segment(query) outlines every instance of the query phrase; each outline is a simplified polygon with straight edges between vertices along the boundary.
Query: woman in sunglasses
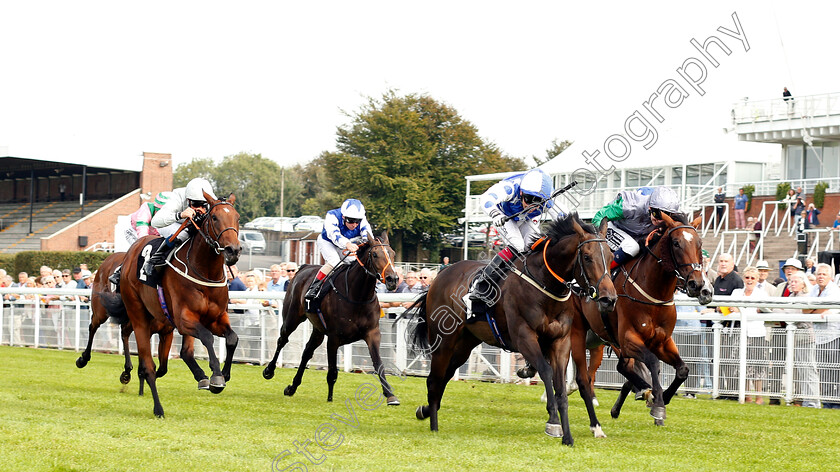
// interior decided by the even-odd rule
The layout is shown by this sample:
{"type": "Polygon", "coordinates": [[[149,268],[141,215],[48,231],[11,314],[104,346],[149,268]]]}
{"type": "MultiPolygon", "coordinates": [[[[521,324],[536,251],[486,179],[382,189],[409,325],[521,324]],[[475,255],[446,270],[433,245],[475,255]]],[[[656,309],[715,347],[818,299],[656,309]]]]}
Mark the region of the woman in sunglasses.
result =
{"type": "Polygon", "coordinates": [[[619,193],[616,199],[599,210],[593,218],[592,223],[598,228],[605,217],[609,221],[606,238],[609,246],[614,252],[614,261],[612,267],[616,267],[633,258],[639,253],[640,249],[637,239],[648,234],[655,229],[664,225],[661,215],[662,211],[668,214],[678,213],[680,209],[679,198],[675,191],[668,187],[660,186],[655,188],[643,187],[637,190],[626,190],[619,193]]]}
{"type": "Polygon", "coordinates": [[[494,305],[499,285],[505,275],[507,266],[519,255],[525,252],[526,244],[530,244],[532,237],[539,234],[540,216],[547,211],[555,218],[563,213],[556,208],[550,199],[554,190],[552,179],[539,168],[527,172],[509,177],[495,184],[482,194],[480,202],[482,208],[492,220],[497,229],[507,244],[506,248],[497,253],[476,279],[470,291],[471,306],[468,315],[471,319],[473,313],[483,313],[487,309],[481,304],[494,305]]]}
{"type": "MultiPolygon", "coordinates": [[[[346,199],[341,207],[327,212],[324,221],[324,226],[321,234],[317,239],[317,244],[321,255],[326,263],[321,267],[312,283],[308,289],[305,298],[310,301],[316,299],[324,280],[334,267],[341,263],[342,251],[352,253],[358,250],[358,243],[366,241],[367,235],[371,230],[368,222],[365,217],[365,209],[362,203],[356,199],[346,199]]],[[[348,255],[344,260],[348,262],[356,260],[354,256],[348,255]]]]}

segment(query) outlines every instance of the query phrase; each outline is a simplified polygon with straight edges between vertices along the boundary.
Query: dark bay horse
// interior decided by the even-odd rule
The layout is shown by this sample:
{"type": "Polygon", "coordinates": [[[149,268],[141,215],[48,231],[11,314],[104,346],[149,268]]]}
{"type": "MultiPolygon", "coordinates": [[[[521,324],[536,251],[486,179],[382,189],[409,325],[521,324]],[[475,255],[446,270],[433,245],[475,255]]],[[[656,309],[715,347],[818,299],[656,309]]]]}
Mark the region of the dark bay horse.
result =
{"type": "Polygon", "coordinates": [[[238,238],[239,214],[234,208],[235,196],[217,200],[205,193],[205,198],[209,206],[207,214],[200,218],[197,233],[175,250],[161,275],[163,299],[167,308],[165,312],[156,289],[144,284],[138,277],[138,269],[151,254],[152,248],[148,244],[157,237],[147,236],[134,243],[127,253],[122,271],[119,299],[106,298],[106,306],[111,313],[123,308],[127,313],[135,333],[139,360],[138,372],[145,377],[154,398],[154,414],[159,417],[165,416],[156,389],[156,378],[166,373],[173,332],[175,327],[184,338],[180,354],[201,387],[207,383],[207,377],[194,358],[194,341],[189,337],[198,338],[207,349],[212,375],[209,380],[209,390],[214,393],[221,393],[230,377],[230,369],[238,338],[230,325],[227,310],[229,300],[224,265],[234,265],[238,260],[241,250],[238,238]],[[150,348],[150,336],[156,332],[160,335],[160,365],[156,372],[150,348]],[[213,347],[213,335],[225,338],[226,356],[224,367],[220,369],[220,363],[213,347]]]}
{"type": "MultiPolygon", "coordinates": [[[[575,306],[570,300],[576,298],[569,283],[574,278],[586,291],[586,296],[603,311],[611,311],[616,301],[616,293],[609,275],[612,254],[604,238],[606,224],[599,234],[593,226],[584,223],[574,213],[552,223],[545,237],[532,244],[530,253],[516,261],[499,288],[501,297],[494,307],[494,316],[498,332],[491,328],[490,319],[466,324],[466,307],[462,301],[476,273],[484,268],[485,263],[476,261],[460,261],[441,272],[424,295],[407,310],[406,317],[419,319],[413,337],[414,348],[431,355],[431,365],[427,383],[427,404],[417,408],[416,415],[418,419],[430,418],[431,431],[438,431],[438,409],[447,383],[477,345],[482,342],[522,353],[526,360],[537,369],[545,385],[549,418],[544,431],[550,436],[563,438],[563,444],[573,445],[568,420],[568,401],[565,386],[565,371],[568,363],[570,347],[569,340],[575,306]]],[[[591,402],[591,395],[583,395],[590,418],[590,427],[597,438],[603,436],[591,402]]],[[[590,389],[579,375],[581,392],[590,389]]]]}
{"type": "MultiPolygon", "coordinates": [[[[678,286],[701,304],[708,304],[712,298],[712,290],[706,280],[702,264],[702,241],[696,230],[701,221],[699,217],[689,224],[684,214],[663,214],[664,228],[649,235],[640,255],[623,266],[614,281],[619,298],[614,311],[604,317],[589,301],[578,299],[580,317],[575,322],[574,337],[585,338],[587,329],[591,329],[602,339],[610,343],[619,357],[617,370],[628,379],[611,411],[611,417],[617,418],[628,393],[633,385],[644,391],[656,425],[663,425],[666,414],[665,407],[688,375],[689,369],[681,358],[672,336],[676,320],[676,310],[672,299],[678,286]],[[664,392],[659,380],[659,359],[676,369],[675,379],[664,392]],[[643,363],[652,375],[650,383],[641,376],[634,360],[643,363]]],[[[584,358],[583,342],[573,342],[573,356],[584,358]]]]}
{"type": "Polygon", "coordinates": [[[307,364],[315,351],[327,336],[328,372],[327,376],[328,392],[327,401],[332,401],[334,385],[338,376],[337,351],[339,347],[362,339],[366,342],[374,369],[389,405],[400,405],[385,377],[385,373],[380,356],[380,307],[375,291],[376,280],[384,281],[388,290],[393,290],[399,281],[393,265],[394,253],[390,246],[387,233],[383,232],[378,239],[368,233],[368,241],[360,245],[354,262],[338,265],[328,281],[324,283],[325,290],[332,287],[322,298],[319,314],[306,312],[305,292],[317,273],[320,265],[303,265],[290,284],[283,305],[283,321],[273,358],[263,370],[264,379],[273,378],[280,350],[289,342],[289,337],[307,317],[314,327],[301,357],[301,362],[292,384],[283,389],[286,396],[293,396],[300,384],[307,364]]]}
{"type": "MultiPolygon", "coordinates": [[[[123,263],[126,252],[120,252],[109,255],[98,268],[91,289],[90,310],[91,316],[89,327],[89,338],[85,349],[76,361],[76,367],[81,368],[85,367],[90,360],[94,336],[101,325],[107,321],[110,315],[103,304],[103,294],[113,293],[108,277],[123,263]]],[[[133,367],[131,360],[129,345],[129,338],[133,330],[126,313],[122,312],[113,318],[121,325],[121,335],[125,358],[124,370],[120,376],[120,383],[129,384],[133,367]]],[[[140,384],[140,395],[143,391],[143,381],[141,377],[140,384]]]]}

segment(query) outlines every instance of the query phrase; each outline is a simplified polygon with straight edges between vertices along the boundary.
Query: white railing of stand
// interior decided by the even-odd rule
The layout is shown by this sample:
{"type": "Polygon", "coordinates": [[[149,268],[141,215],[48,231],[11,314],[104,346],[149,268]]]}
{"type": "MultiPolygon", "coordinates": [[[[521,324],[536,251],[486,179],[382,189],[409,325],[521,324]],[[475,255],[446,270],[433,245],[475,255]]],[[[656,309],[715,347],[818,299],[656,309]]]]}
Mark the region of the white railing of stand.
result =
{"type": "Polygon", "coordinates": [[[762,222],[763,228],[763,237],[772,229],[775,236],[778,236],[785,228],[790,236],[794,229],[790,218],[786,216],[788,202],[780,201],[765,201],[759,218],[762,222]],[[767,216],[767,206],[773,206],[769,218],[767,216]],[[784,205],[784,211],[780,211],[780,205],[784,205]]]}
{"type": "Polygon", "coordinates": [[[729,205],[725,203],[718,204],[714,203],[710,204],[704,204],[699,206],[699,210],[701,215],[701,237],[706,237],[710,229],[712,229],[712,235],[717,237],[721,231],[728,231],[729,209],[729,205]],[[724,208],[723,215],[721,218],[717,218],[717,208],[724,208]],[[711,209],[710,215],[707,222],[706,219],[707,209],[711,209]]]}

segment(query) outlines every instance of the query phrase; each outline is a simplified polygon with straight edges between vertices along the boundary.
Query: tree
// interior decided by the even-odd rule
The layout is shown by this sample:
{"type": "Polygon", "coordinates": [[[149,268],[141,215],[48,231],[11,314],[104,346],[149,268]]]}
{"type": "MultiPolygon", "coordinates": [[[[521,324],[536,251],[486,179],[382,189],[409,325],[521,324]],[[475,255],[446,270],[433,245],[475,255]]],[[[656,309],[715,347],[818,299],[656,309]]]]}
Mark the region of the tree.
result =
{"type": "Polygon", "coordinates": [[[233,156],[226,156],[216,169],[214,183],[218,196],[226,196],[230,193],[234,193],[237,197],[236,204],[237,210],[245,222],[259,216],[273,216],[278,215],[280,210],[282,169],[277,163],[258,154],[239,153],[233,156]]]}
{"type": "Polygon", "coordinates": [[[384,229],[392,235],[391,241],[400,258],[402,241],[418,245],[422,242],[434,246],[439,243],[441,233],[455,226],[464,206],[463,198],[466,188],[464,176],[526,169],[523,160],[504,156],[496,145],[480,138],[474,125],[460,117],[455,109],[428,96],[412,94],[401,96],[391,89],[379,99],[369,98],[359,111],[349,116],[351,121],[337,130],[337,152],[325,152],[321,156],[326,173],[326,188],[339,196],[331,208],[345,198],[360,198],[368,210],[368,218],[379,230],[384,229]]]}
{"type": "Polygon", "coordinates": [[[183,163],[178,165],[173,173],[173,184],[175,188],[185,187],[189,181],[195,178],[204,178],[213,183],[215,174],[216,166],[212,158],[195,158],[188,163],[183,163]]]}
{"type": "Polygon", "coordinates": [[[553,159],[574,143],[568,140],[564,140],[559,142],[556,138],[551,142],[551,146],[545,151],[545,157],[541,158],[537,156],[532,156],[532,158],[536,163],[537,167],[553,159]]]}

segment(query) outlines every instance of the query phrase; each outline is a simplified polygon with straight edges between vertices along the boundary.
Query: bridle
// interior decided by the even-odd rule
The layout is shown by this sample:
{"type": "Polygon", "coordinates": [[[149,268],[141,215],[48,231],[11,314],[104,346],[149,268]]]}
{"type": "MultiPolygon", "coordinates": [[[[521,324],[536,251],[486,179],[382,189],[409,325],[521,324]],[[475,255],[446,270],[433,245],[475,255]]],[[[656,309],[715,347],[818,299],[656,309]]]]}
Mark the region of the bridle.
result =
{"type": "MultiPolygon", "coordinates": [[[[393,268],[394,266],[390,256],[387,250],[383,250],[387,262],[380,275],[368,268],[373,266],[373,252],[376,247],[390,248],[389,244],[382,243],[377,237],[375,240],[378,244],[374,244],[371,240],[360,245],[360,248],[369,245],[365,258],[367,262],[363,262],[357,256],[356,260],[368,276],[385,283],[385,273],[389,266],[393,268]]],[[[341,293],[335,283],[333,277],[329,278],[329,282],[336,294],[346,301],[352,304],[361,305],[368,304],[376,300],[377,297],[374,291],[370,299],[361,301],[351,299],[350,296],[349,266],[345,266],[349,269],[344,271],[344,288],[346,295],[341,293]]],[[[341,260],[343,261],[348,257],[354,256],[358,252],[345,252],[341,260]]]]}
{"type": "MultiPolygon", "coordinates": [[[[690,274],[695,271],[703,273],[702,263],[688,263],[678,264],[675,252],[672,244],[667,244],[672,262],[674,266],[674,273],[677,279],[681,284],[677,287],[682,291],[687,291],[687,279],[690,274]],[[692,267],[686,276],[682,276],[681,269],[684,267],[692,267]]],[[[696,230],[693,226],[683,224],[668,229],[660,240],[671,240],[671,233],[678,229],[689,229],[696,234],[696,230]]],[[[655,231],[649,235],[645,245],[646,250],[654,257],[659,265],[664,267],[663,263],[663,259],[656,255],[650,247],[648,243],[652,235],[656,233],[655,231]]]]}
{"type": "Polygon", "coordinates": [[[222,199],[211,205],[204,217],[200,228],[193,220],[193,224],[200,234],[211,248],[215,251],[216,254],[221,254],[224,249],[219,243],[219,240],[226,231],[233,230],[236,234],[238,239],[238,229],[232,226],[224,229],[216,233],[215,228],[209,224],[209,218],[214,208],[215,208],[221,205],[228,205],[232,207],[234,206],[230,203],[222,199]],[[211,235],[209,230],[213,230],[213,234],[211,235]]]}
{"type": "MultiPolygon", "coordinates": [[[[356,258],[357,261],[367,274],[375,278],[385,284],[385,273],[389,266],[393,269],[394,265],[387,250],[383,249],[382,253],[386,256],[387,263],[383,268],[380,274],[373,272],[358,258],[356,258]]],[[[374,249],[378,247],[390,248],[389,244],[382,243],[377,237],[375,240],[378,244],[371,242],[364,243],[370,246],[366,257],[368,265],[373,266],[373,262],[372,260],[374,249]]]]}
{"type": "MultiPolygon", "coordinates": [[[[548,262],[547,251],[550,242],[550,238],[544,240],[542,255],[543,262],[547,270],[555,279],[568,288],[570,292],[574,292],[580,294],[581,288],[585,288],[586,295],[594,299],[598,298],[598,287],[604,279],[610,273],[606,262],[606,258],[603,247],[600,243],[605,243],[607,239],[601,238],[587,239],[579,243],[576,248],[576,255],[571,274],[575,274],[579,265],[582,276],[584,287],[577,286],[571,282],[567,281],[553,270],[548,262]],[[595,285],[590,282],[583,265],[581,248],[587,243],[598,243],[604,268],[604,272],[595,285]]],[[[531,277],[526,264],[525,271],[531,277]]],[[[540,240],[531,247],[536,247],[540,240]]]]}

